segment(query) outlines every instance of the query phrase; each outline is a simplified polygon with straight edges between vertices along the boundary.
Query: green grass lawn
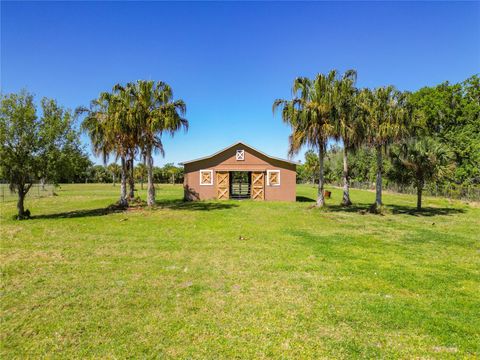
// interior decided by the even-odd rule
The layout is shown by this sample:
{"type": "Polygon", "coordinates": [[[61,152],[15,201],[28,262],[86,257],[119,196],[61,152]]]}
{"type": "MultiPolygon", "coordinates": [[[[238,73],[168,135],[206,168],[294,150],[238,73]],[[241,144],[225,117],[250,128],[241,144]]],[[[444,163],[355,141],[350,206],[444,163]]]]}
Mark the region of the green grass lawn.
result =
{"type": "MultiPolygon", "coordinates": [[[[111,185],[65,185],[57,191],[58,196],[28,200],[27,205],[35,219],[14,222],[15,202],[1,203],[1,247],[2,287],[1,358],[146,358],[395,358],[472,358],[480,356],[480,210],[478,206],[443,199],[425,198],[426,212],[414,213],[415,196],[385,194],[386,214],[381,216],[363,212],[374,199],[374,192],[352,190],[352,199],[356,205],[350,211],[339,207],[341,192],[336,188],[326,210],[311,209],[316,191],[312,186],[298,186],[296,203],[238,201],[182,203],[182,186],[160,186],[157,195],[160,205],[154,210],[139,208],[125,212],[109,213],[103,209],[117,200],[119,188],[111,185]]],[[[145,191],[138,192],[145,200],[145,191]]]]}

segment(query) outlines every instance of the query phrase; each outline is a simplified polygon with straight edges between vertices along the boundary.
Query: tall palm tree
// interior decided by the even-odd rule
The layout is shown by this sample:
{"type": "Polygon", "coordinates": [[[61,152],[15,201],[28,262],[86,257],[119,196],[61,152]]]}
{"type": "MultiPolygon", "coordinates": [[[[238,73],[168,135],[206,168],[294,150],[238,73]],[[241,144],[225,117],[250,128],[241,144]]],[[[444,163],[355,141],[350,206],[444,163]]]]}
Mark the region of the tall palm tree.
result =
{"type": "Polygon", "coordinates": [[[153,175],[153,152],[159,151],[164,156],[164,149],[161,137],[165,132],[172,136],[182,128],[188,130],[188,121],[184,116],[186,112],[186,106],[183,100],[173,100],[173,92],[170,86],[163,82],[143,81],[139,81],[130,87],[130,88],[134,101],[134,113],[137,121],[140,125],[141,135],[139,138],[139,143],[147,168],[147,177],[148,181],[147,194],[147,203],[150,207],[155,204],[155,191],[153,175]]]}
{"type": "Polygon", "coordinates": [[[290,144],[289,153],[291,155],[297,154],[304,145],[311,147],[318,151],[319,159],[319,179],[317,201],[317,207],[323,207],[325,203],[323,191],[324,185],[324,158],[328,139],[333,135],[333,122],[335,103],[334,90],[337,73],[335,69],[326,74],[319,74],[313,79],[302,77],[295,79],[292,87],[293,99],[291,100],[278,99],[273,102],[273,112],[281,108],[283,121],[291,126],[292,130],[289,140],[290,144]]]}
{"type": "Polygon", "coordinates": [[[128,206],[127,193],[127,165],[126,160],[129,152],[131,125],[131,112],[125,100],[125,95],[118,91],[115,86],[111,93],[105,92],[101,93],[98,98],[92,101],[89,108],[80,108],[76,111],[83,112],[87,114],[81,126],[82,130],[88,134],[91,140],[94,153],[102,158],[106,164],[110,155],[115,155],[116,159],[120,158],[121,166],[121,182],[119,206],[128,206]]]}
{"type": "Polygon", "coordinates": [[[125,153],[125,168],[128,186],[128,197],[131,201],[135,196],[134,160],[138,151],[141,133],[140,123],[139,123],[135,113],[134,104],[135,99],[132,94],[131,88],[133,87],[133,83],[128,83],[125,87],[119,84],[116,84],[113,89],[117,101],[116,105],[118,110],[117,125],[117,134],[120,138],[119,139],[123,145],[125,153]]]}
{"type": "Polygon", "coordinates": [[[358,73],[354,70],[347,70],[341,79],[336,80],[335,87],[335,107],[334,136],[337,141],[342,139],[343,145],[343,193],[341,205],[348,206],[352,204],[350,199],[349,188],[348,153],[353,151],[361,144],[363,132],[362,125],[357,116],[358,110],[356,102],[358,90],[355,86],[358,73]]]}
{"type": "Polygon", "coordinates": [[[375,88],[374,90],[364,89],[359,93],[359,112],[364,128],[364,138],[367,144],[375,148],[377,163],[376,186],[376,195],[375,202],[372,207],[372,210],[379,211],[382,205],[382,184],[383,162],[383,154],[389,145],[405,136],[408,130],[406,108],[405,104],[406,100],[406,95],[398,91],[392,86],[375,88]]]}

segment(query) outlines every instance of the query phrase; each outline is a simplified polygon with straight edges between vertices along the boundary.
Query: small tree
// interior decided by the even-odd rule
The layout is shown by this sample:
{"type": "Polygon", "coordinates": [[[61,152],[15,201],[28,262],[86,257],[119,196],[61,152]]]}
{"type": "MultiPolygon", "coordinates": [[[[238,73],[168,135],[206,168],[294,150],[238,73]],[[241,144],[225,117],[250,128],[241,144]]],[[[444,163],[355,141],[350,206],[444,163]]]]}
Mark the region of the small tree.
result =
{"type": "Polygon", "coordinates": [[[437,141],[429,137],[425,137],[418,139],[412,139],[400,145],[399,147],[392,149],[391,153],[393,165],[399,168],[398,172],[403,172],[409,174],[403,178],[412,180],[417,192],[417,210],[421,210],[422,206],[422,194],[426,182],[434,180],[443,175],[447,169],[447,165],[450,159],[450,156],[446,148],[437,141]]]}
{"type": "Polygon", "coordinates": [[[163,168],[164,176],[167,180],[173,184],[175,184],[176,179],[179,177],[181,170],[181,169],[177,167],[172,163],[166,163],[163,168]]]}
{"type": "Polygon", "coordinates": [[[18,94],[2,95],[0,109],[0,162],[1,172],[9,183],[10,189],[18,194],[17,210],[18,212],[17,219],[29,218],[30,212],[24,208],[25,197],[33,184],[41,180],[49,180],[55,182],[63,171],[64,160],[62,154],[79,142],[77,133],[73,130],[73,118],[71,113],[58,106],[54,100],[42,99],[41,104],[43,114],[41,118],[37,117],[33,95],[24,91],[18,94]]]}
{"type": "Polygon", "coordinates": [[[135,167],[134,176],[135,174],[135,180],[140,182],[141,184],[141,188],[143,191],[143,185],[147,176],[147,168],[145,164],[141,163],[135,167]]]}
{"type": "Polygon", "coordinates": [[[305,165],[304,163],[305,174],[308,178],[308,179],[312,181],[312,184],[315,184],[317,178],[318,180],[319,164],[319,160],[318,156],[314,151],[310,149],[305,154],[305,165]]]}
{"type": "Polygon", "coordinates": [[[115,186],[116,180],[117,179],[121,176],[121,170],[120,166],[116,163],[112,163],[107,166],[107,170],[108,170],[112,177],[113,182],[113,186],[115,186]]]}

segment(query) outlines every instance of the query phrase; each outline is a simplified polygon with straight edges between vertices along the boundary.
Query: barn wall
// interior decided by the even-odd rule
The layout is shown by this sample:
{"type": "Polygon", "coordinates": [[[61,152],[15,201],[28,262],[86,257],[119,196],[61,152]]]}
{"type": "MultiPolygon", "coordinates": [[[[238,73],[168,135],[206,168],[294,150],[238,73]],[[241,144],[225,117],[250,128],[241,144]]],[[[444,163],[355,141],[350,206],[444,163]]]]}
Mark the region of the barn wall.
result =
{"type": "Polygon", "coordinates": [[[296,201],[296,172],[294,169],[293,171],[288,169],[271,167],[269,170],[280,169],[280,186],[268,186],[265,179],[265,200],[276,201],[296,201]]]}
{"type": "Polygon", "coordinates": [[[185,194],[185,198],[189,200],[203,200],[216,198],[216,178],[215,171],[255,171],[280,170],[280,186],[267,186],[265,177],[265,200],[295,201],[296,197],[296,168],[295,164],[288,163],[270,158],[246,146],[240,144],[236,147],[234,146],[215,156],[207,159],[185,164],[185,178],[184,182],[185,194]],[[214,178],[213,185],[200,185],[200,170],[207,170],[209,169],[214,170],[213,174],[214,178]],[[241,149],[245,150],[245,161],[236,161],[236,149],[241,149]]]}

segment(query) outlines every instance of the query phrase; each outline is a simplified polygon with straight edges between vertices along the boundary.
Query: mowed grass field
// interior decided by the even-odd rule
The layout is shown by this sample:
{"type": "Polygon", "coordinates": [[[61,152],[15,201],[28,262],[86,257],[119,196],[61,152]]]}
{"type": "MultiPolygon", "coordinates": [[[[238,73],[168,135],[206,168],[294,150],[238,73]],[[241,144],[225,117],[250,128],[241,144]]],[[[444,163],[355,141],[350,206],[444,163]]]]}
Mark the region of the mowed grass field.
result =
{"type": "MultiPolygon", "coordinates": [[[[414,213],[415,196],[385,194],[386,213],[383,217],[363,212],[374,199],[374,192],[352,190],[352,199],[356,206],[348,210],[339,207],[341,189],[334,189],[326,211],[311,208],[317,190],[311,186],[297,186],[298,201],[294,203],[239,201],[182,203],[182,186],[161,185],[158,191],[158,207],[154,209],[137,208],[125,212],[109,213],[103,209],[117,200],[119,186],[93,185],[63,185],[54,197],[28,200],[27,205],[35,219],[19,222],[11,219],[15,211],[15,202],[1,203],[1,358],[10,358],[253,358],[480,358],[480,209],[478,205],[426,197],[424,213],[414,213]]],[[[145,200],[145,191],[138,193],[145,200]]]]}

